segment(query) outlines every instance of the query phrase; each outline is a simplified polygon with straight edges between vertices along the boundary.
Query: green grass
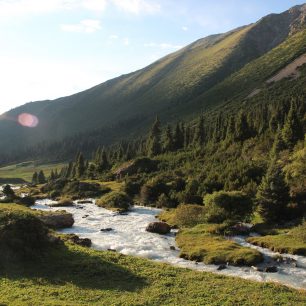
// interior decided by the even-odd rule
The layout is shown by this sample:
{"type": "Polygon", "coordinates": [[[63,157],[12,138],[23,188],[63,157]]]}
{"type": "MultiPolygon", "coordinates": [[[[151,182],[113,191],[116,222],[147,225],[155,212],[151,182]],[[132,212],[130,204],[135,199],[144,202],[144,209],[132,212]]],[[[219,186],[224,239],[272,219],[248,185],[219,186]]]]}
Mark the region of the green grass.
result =
{"type": "Polygon", "coordinates": [[[306,242],[305,238],[306,234],[306,222],[304,225],[294,228],[287,233],[284,233],[264,236],[262,237],[252,237],[247,239],[247,241],[253,244],[266,248],[268,248],[276,252],[302,255],[306,256],[306,242]]]}
{"type": "Polygon", "coordinates": [[[103,182],[95,180],[81,180],[88,183],[97,183],[101,185],[109,188],[113,191],[118,191],[118,192],[122,190],[124,184],[123,182],[113,181],[109,181],[103,182]]]}
{"type": "Polygon", "coordinates": [[[263,260],[262,255],[256,250],[244,247],[243,247],[232,241],[226,239],[220,236],[214,235],[209,233],[210,229],[210,226],[204,225],[199,225],[190,229],[184,229],[180,231],[176,238],[176,242],[181,250],[180,256],[187,259],[199,261],[202,261],[207,264],[222,264],[227,263],[234,265],[247,265],[251,266],[260,262],[263,260]]]}
{"type": "Polygon", "coordinates": [[[51,170],[56,170],[54,169],[60,170],[66,164],[61,163],[51,164],[47,164],[37,165],[33,162],[26,162],[28,163],[24,163],[16,164],[0,168],[0,178],[6,178],[10,179],[15,178],[19,178],[29,182],[31,181],[33,173],[37,171],[43,170],[46,176],[50,176],[51,170]]]}
{"type": "MultiPolygon", "coordinates": [[[[128,256],[112,252],[103,252],[85,248],[66,242],[65,244],[50,248],[44,255],[29,261],[1,263],[0,276],[0,304],[9,305],[149,305],[304,305],[306,301],[306,295],[304,291],[300,291],[272,283],[260,283],[208,273],[173,267],[169,265],[156,263],[146,259],[128,256]]],[[[25,207],[14,204],[0,204],[0,211],[7,210],[14,212],[37,213],[25,207]]]]}
{"type": "Polygon", "coordinates": [[[38,262],[30,262],[20,265],[8,266],[0,272],[0,302],[4,304],[33,305],[167,305],[306,305],[306,294],[280,285],[260,283],[229,277],[221,276],[203,272],[197,272],[186,269],[172,267],[168,265],[155,263],[148,260],[110,252],[101,252],[68,244],[50,252],[38,262]]]}

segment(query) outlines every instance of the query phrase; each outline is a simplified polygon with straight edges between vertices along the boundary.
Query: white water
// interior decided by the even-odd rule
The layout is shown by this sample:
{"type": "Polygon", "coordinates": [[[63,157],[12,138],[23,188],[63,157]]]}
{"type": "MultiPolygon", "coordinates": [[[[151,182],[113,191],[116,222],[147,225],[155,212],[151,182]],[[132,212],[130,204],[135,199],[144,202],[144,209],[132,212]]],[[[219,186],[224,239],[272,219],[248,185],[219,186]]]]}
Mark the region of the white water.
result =
{"type": "MultiPolygon", "coordinates": [[[[249,267],[238,267],[228,266],[226,270],[217,271],[217,266],[198,263],[179,258],[179,250],[170,250],[170,246],[175,246],[175,233],[173,232],[167,235],[160,235],[151,233],[144,231],[149,222],[156,221],[155,216],[161,211],[158,209],[143,207],[135,207],[126,215],[121,215],[99,207],[94,204],[76,204],[72,207],[58,208],[52,208],[47,205],[53,202],[49,200],[40,200],[31,208],[35,209],[52,211],[64,209],[74,215],[75,222],[73,227],[61,230],[62,233],[74,233],[83,238],[90,238],[94,249],[101,250],[114,249],[121,253],[131,255],[145,257],[157,261],[168,263],[177,266],[203,271],[209,271],[226,275],[237,276],[242,278],[265,282],[269,281],[278,282],[291,287],[306,289],[306,257],[282,254],[283,257],[288,257],[297,260],[298,267],[295,267],[290,264],[279,264],[277,273],[265,273],[256,271],[249,267]],[[100,232],[106,228],[111,228],[114,230],[107,232],[100,232]]],[[[268,258],[278,254],[265,249],[248,244],[243,237],[232,237],[238,243],[245,246],[254,248],[258,250],[268,258]]]]}

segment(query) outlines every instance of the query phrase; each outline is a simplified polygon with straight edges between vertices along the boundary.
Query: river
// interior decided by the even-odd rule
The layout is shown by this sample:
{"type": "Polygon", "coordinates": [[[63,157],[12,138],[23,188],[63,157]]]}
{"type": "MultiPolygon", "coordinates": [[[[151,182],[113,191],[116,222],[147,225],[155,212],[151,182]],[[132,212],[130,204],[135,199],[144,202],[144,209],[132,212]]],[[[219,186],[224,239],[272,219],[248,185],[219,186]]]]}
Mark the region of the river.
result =
{"type": "MultiPolygon", "coordinates": [[[[267,273],[256,271],[252,268],[248,267],[240,267],[228,266],[225,270],[217,271],[217,266],[213,265],[207,265],[186,260],[179,257],[179,251],[175,243],[175,229],[169,235],[161,235],[150,233],[145,231],[146,226],[151,222],[156,221],[156,215],[160,214],[160,209],[136,206],[127,214],[118,214],[99,207],[93,203],[77,204],[71,207],[59,208],[52,208],[47,205],[53,202],[49,200],[38,200],[32,208],[40,210],[53,211],[63,209],[73,214],[75,221],[74,226],[60,231],[62,233],[73,233],[82,238],[90,238],[92,241],[92,248],[99,250],[106,250],[110,249],[115,250],[123,254],[144,257],[152,260],[201,271],[206,271],[248,279],[263,282],[277,282],[292,287],[300,289],[306,289],[306,257],[286,254],[282,254],[283,257],[294,259],[297,265],[297,268],[291,263],[281,263],[277,265],[278,273],[267,273]],[[170,246],[175,246],[176,250],[171,250],[170,246]],[[108,229],[108,231],[100,231],[103,229],[108,229]]],[[[269,250],[251,245],[245,241],[245,237],[238,236],[229,238],[244,246],[255,248],[264,254],[266,265],[272,257],[279,254],[269,250]]]]}

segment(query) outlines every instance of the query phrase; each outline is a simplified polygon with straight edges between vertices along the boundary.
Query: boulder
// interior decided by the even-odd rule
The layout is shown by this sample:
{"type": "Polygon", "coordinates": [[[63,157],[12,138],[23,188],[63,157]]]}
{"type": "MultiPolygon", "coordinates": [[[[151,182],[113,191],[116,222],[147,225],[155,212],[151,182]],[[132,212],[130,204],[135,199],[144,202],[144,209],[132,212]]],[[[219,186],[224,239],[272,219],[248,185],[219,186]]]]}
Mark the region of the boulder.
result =
{"type": "Polygon", "coordinates": [[[276,266],[269,266],[264,268],[264,272],[269,273],[274,273],[278,272],[278,270],[276,266]]]}
{"type": "Polygon", "coordinates": [[[170,250],[175,250],[177,249],[173,246],[170,246],[170,250]]]}
{"type": "Polygon", "coordinates": [[[45,225],[51,228],[56,229],[72,227],[73,223],[74,225],[74,220],[72,214],[64,211],[59,211],[61,212],[52,212],[45,214],[40,215],[39,218],[45,225]]]}
{"type": "Polygon", "coordinates": [[[164,234],[166,234],[170,232],[171,228],[167,223],[163,222],[152,222],[147,226],[146,231],[153,233],[164,234]]]}

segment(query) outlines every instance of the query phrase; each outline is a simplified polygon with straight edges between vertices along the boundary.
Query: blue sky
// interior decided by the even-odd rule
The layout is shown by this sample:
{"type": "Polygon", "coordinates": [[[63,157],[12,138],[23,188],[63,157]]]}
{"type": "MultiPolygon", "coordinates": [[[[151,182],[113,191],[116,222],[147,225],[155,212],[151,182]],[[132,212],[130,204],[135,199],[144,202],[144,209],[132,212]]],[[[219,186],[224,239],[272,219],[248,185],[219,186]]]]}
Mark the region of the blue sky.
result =
{"type": "Polygon", "coordinates": [[[239,26],[251,23],[270,13],[279,13],[295,5],[304,3],[305,1],[279,0],[124,0],[0,0],[0,113],[26,102],[60,97],[83,90],[109,79],[141,68],[161,57],[205,36],[230,30],[239,26]]]}

